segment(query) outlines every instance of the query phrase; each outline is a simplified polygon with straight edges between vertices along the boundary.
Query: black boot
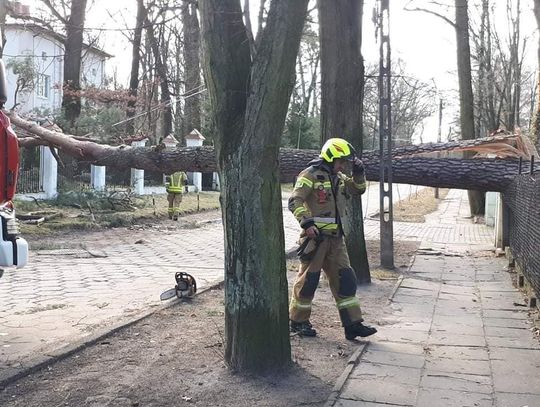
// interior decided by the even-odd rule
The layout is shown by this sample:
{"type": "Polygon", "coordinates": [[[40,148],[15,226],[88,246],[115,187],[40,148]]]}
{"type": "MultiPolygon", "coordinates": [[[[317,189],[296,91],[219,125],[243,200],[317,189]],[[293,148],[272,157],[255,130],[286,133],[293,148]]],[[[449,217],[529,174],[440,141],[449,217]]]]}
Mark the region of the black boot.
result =
{"type": "Polygon", "coordinates": [[[294,333],[298,333],[298,335],[302,336],[311,337],[315,337],[316,335],[316,331],[312,326],[312,324],[308,321],[300,322],[296,322],[291,320],[290,323],[290,331],[294,333]]]}
{"type": "Polygon", "coordinates": [[[377,331],[377,329],[373,327],[364,325],[360,322],[355,323],[345,327],[345,335],[347,340],[352,340],[359,336],[362,337],[366,337],[375,334],[377,331]]]}

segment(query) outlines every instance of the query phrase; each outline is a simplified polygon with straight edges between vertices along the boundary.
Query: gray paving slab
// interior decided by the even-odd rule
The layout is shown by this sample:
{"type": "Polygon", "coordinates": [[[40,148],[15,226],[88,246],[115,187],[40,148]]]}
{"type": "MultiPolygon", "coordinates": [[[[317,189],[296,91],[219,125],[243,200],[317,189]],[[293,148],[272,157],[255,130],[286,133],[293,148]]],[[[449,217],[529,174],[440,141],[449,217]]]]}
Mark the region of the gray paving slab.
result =
{"type": "Polygon", "coordinates": [[[429,353],[430,357],[435,359],[440,358],[462,359],[471,361],[475,360],[482,361],[489,361],[488,351],[487,347],[469,347],[450,345],[440,345],[442,346],[426,347],[427,352],[429,353]]]}
{"type": "Polygon", "coordinates": [[[419,385],[422,372],[421,368],[416,368],[401,366],[384,365],[380,364],[366,362],[361,364],[355,369],[353,371],[350,376],[351,379],[371,379],[379,381],[387,381],[406,385],[417,386],[419,385]]]}
{"type": "Polygon", "coordinates": [[[491,370],[490,361],[474,359],[469,360],[464,358],[437,358],[430,355],[425,365],[425,370],[429,373],[430,370],[435,371],[451,373],[458,373],[483,376],[490,376],[491,370]]]}
{"type": "Polygon", "coordinates": [[[418,393],[418,398],[415,402],[415,407],[432,407],[436,406],[453,407],[492,407],[493,403],[493,399],[490,394],[478,393],[467,391],[460,391],[448,389],[441,389],[421,388],[418,393]]]}
{"type": "Polygon", "coordinates": [[[362,356],[362,361],[365,361],[378,364],[415,368],[419,369],[424,366],[425,360],[424,355],[405,353],[401,353],[386,351],[381,351],[367,350],[362,356]]]}
{"type": "Polygon", "coordinates": [[[418,385],[408,385],[399,383],[384,379],[379,379],[364,378],[362,379],[350,378],[345,385],[341,393],[340,398],[345,399],[354,400],[358,402],[370,402],[403,405],[414,405],[418,390],[418,385]]]}
{"type": "Polygon", "coordinates": [[[452,372],[431,370],[428,368],[423,374],[420,385],[420,387],[424,388],[446,390],[453,390],[463,392],[467,392],[487,394],[492,394],[493,390],[491,382],[491,377],[488,375],[483,375],[467,374],[452,372]]]}
{"type": "Polygon", "coordinates": [[[534,394],[513,393],[509,393],[495,392],[495,407],[507,407],[512,406],[527,407],[531,407],[540,406],[540,395],[534,394]]]}

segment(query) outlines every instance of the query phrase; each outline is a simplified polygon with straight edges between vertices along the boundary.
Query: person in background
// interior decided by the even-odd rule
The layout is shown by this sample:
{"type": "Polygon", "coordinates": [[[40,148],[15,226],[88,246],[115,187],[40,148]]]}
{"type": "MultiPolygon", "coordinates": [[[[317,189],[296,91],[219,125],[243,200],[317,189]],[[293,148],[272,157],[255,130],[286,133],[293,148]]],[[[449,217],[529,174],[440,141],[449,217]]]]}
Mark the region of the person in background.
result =
{"type": "Polygon", "coordinates": [[[177,221],[180,211],[180,204],[182,201],[182,196],[187,184],[187,174],[182,171],[178,171],[166,177],[166,186],[168,205],[168,218],[177,221]]]}
{"type": "Polygon", "coordinates": [[[321,269],[325,272],[338,309],[341,321],[344,328],[346,339],[351,340],[356,338],[369,336],[377,332],[375,328],[364,325],[359,301],[356,295],[357,283],[355,273],[351,267],[345,243],[342,223],[345,212],[346,199],[357,198],[367,190],[363,162],[356,157],[354,148],[346,140],[339,138],[331,138],[323,145],[319,158],[310,162],[310,166],[299,174],[288,205],[289,209],[299,222],[302,229],[300,237],[298,252],[301,264],[293,287],[289,310],[290,320],[290,330],[302,336],[316,337],[316,331],[309,322],[312,302],[320,277],[321,269]],[[352,170],[352,176],[346,175],[352,170]]]}

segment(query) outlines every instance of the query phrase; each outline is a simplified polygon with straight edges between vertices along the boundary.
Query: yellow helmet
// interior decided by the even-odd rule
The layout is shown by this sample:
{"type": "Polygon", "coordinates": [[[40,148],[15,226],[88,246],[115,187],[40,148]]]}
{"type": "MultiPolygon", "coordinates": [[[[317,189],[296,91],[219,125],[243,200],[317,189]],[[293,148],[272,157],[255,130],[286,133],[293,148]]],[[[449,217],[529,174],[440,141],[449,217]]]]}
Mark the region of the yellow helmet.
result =
{"type": "Polygon", "coordinates": [[[321,150],[319,157],[330,163],[334,161],[334,159],[346,159],[353,158],[355,154],[355,150],[349,142],[343,139],[339,138],[331,138],[326,141],[321,150]]]}

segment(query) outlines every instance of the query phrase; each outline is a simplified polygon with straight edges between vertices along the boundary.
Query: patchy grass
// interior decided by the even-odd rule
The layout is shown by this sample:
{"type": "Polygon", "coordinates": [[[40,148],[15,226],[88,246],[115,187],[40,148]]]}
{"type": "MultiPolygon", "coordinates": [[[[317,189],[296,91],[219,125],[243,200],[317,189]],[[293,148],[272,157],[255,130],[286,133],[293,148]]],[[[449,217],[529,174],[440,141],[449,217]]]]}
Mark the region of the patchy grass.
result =
{"type": "Polygon", "coordinates": [[[436,210],[441,200],[445,198],[448,193],[449,189],[439,189],[439,199],[436,199],[434,195],[434,189],[427,187],[398,202],[393,206],[394,212],[394,221],[423,223],[425,220],[424,215],[428,214],[436,210]]]}
{"type": "MultiPolygon", "coordinates": [[[[129,226],[135,223],[167,218],[168,214],[168,204],[166,194],[142,196],[136,196],[125,193],[103,194],[85,192],[62,194],[56,200],[38,201],[16,201],[15,204],[18,215],[30,214],[42,216],[45,220],[39,225],[20,222],[21,234],[28,235],[45,236],[60,230],[71,231],[79,231],[96,230],[107,228],[129,226]]],[[[188,193],[184,195],[181,205],[181,215],[217,209],[219,208],[219,192],[188,193]]]]}

